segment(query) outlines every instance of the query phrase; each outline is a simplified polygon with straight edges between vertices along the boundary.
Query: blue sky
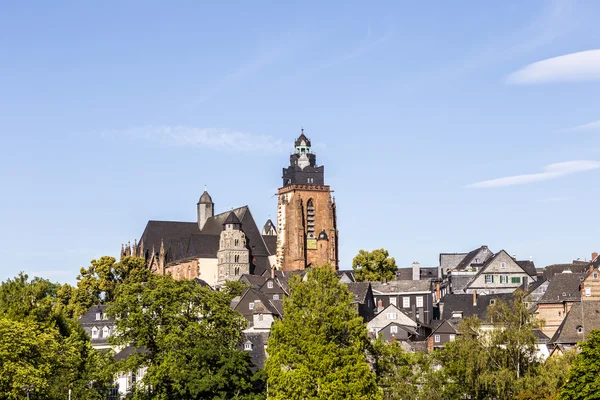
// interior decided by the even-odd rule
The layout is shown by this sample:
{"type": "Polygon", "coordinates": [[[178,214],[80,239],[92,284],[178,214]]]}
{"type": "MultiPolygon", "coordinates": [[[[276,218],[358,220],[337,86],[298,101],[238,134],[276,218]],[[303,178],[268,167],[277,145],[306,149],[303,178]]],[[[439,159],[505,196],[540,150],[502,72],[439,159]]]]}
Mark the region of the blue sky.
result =
{"type": "Polygon", "coordinates": [[[196,203],[206,184],[219,212],[247,204],[259,223],[276,214],[276,192],[293,140],[304,126],[337,199],[342,268],[348,268],[359,249],[387,248],[401,267],[418,260],[425,265],[437,265],[439,252],[464,252],[486,243],[494,251],[504,249],[522,259],[532,257],[538,266],[584,258],[600,248],[597,214],[600,195],[600,3],[593,1],[438,2],[427,7],[407,2],[335,2],[203,4],[199,2],[59,2],[5,2],[0,5],[0,132],[3,150],[0,160],[0,247],[3,257],[0,280],[22,271],[72,283],[79,268],[100,255],[117,255],[121,244],[139,237],[148,219],[194,220],[196,203]]]}

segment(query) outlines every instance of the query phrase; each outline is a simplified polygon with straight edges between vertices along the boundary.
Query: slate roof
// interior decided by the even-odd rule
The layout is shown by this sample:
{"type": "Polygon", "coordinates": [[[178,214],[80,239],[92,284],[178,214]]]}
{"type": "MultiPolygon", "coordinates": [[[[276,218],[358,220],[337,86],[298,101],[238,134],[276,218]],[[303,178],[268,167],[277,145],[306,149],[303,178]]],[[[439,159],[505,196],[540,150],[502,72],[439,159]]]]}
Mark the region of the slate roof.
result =
{"type": "Polygon", "coordinates": [[[457,318],[449,318],[451,319],[444,320],[432,331],[430,336],[436,333],[454,334],[458,333],[458,327],[463,319],[457,318]]]}
{"type": "Polygon", "coordinates": [[[241,224],[240,220],[237,216],[233,211],[231,211],[223,223],[223,225],[230,224],[241,224]]]}
{"type": "Polygon", "coordinates": [[[79,318],[78,322],[81,324],[114,324],[115,320],[113,319],[108,319],[96,320],[96,313],[101,312],[104,316],[106,310],[108,306],[106,305],[94,305],[85,313],[79,318]]]}
{"type": "Polygon", "coordinates": [[[198,204],[205,204],[212,203],[214,204],[211,197],[207,191],[205,190],[201,196],[199,200],[198,204]]]}
{"type": "MultiPolygon", "coordinates": [[[[487,267],[502,253],[504,253],[508,255],[516,264],[520,266],[517,261],[516,261],[503,249],[497,253],[487,259],[484,264],[480,267],[475,275],[471,278],[469,282],[466,286],[469,287],[472,283],[476,281],[480,275],[484,274],[487,267]]],[[[532,276],[530,272],[524,270],[524,272],[531,276],[533,278],[537,277],[537,273],[534,268],[533,274],[532,276]]]]}
{"type": "MultiPolygon", "coordinates": [[[[486,247],[488,246],[482,246],[478,248],[473,250],[466,255],[461,262],[457,265],[455,269],[460,270],[464,269],[468,267],[472,264],[473,264],[475,260],[474,260],[478,253],[484,249],[485,248],[493,257],[493,253],[486,247]]],[[[478,264],[483,264],[483,261],[482,262],[478,264]]],[[[488,257],[488,261],[490,257],[488,257]]]]}
{"type": "Polygon", "coordinates": [[[538,303],[560,303],[568,301],[571,302],[579,302],[581,298],[579,289],[582,279],[585,278],[585,274],[577,273],[579,274],[571,273],[561,273],[555,275],[550,282],[543,296],[538,301],[538,303]]]}
{"type": "Polygon", "coordinates": [[[125,360],[134,354],[139,354],[146,353],[147,349],[144,347],[136,348],[132,346],[127,346],[122,350],[115,355],[114,360],[116,361],[120,361],[125,360]]]}
{"type": "Polygon", "coordinates": [[[414,327],[403,325],[396,322],[390,322],[390,323],[386,325],[382,328],[380,329],[382,330],[386,329],[388,326],[393,325],[394,325],[407,332],[411,334],[411,335],[418,336],[418,333],[414,327]]]}
{"type": "MultiPolygon", "coordinates": [[[[270,299],[262,292],[256,289],[252,288],[246,288],[242,293],[236,304],[235,302],[234,309],[238,305],[245,296],[250,292],[255,295],[265,308],[265,313],[267,312],[272,314],[276,316],[282,317],[284,315],[279,311],[283,311],[283,307],[277,302],[277,306],[272,302],[276,301],[270,299]]],[[[233,306],[233,300],[232,303],[233,306]]]]}
{"type": "MultiPolygon", "coordinates": [[[[438,272],[437,267],[420,267],[420,279],[436,279],[438,276],[438,272]]],[[[413,276],[412,275],[412,270],[411,266],[406,268],[399,268],[396,274],[397,280],[412,280],[413,276]]]]}
{"type": "Polygon", "coordinates": [[[522,290],[528,294],[532,293],[535,290],[544,283],[548,281],[542,277],[539,277],[536,281],[528,282],[528,287],[526,292],[525,289],[525,283],[522,284],[518,289],[522,290]]]}
{"type": "Polygon", "coordinates": [[[569,264],[553,264],[546,267],[543,272],[543,277],[548,280],[552,280],[553,276],[561,273],[565,270],[569,270],[573,273],[582,273],[588,271],[589,262],[584,262],[576,260],[569,264]]]}
{"type": "Polygon", "coordinates": [[[466,257],[468,253],[440,253],[439,258],[439,263],[444,272],[448,269],[453,269],[466,257]]]}
{"type": "Polygon", "coordinates": [[[277,248],[277,236],[271,235],[262,235],[262,237],[269,252],[272,255],[276,254],[277,248]]]}
{"type": "Polygon", "coordinates": [[[344,276],[347,277],[350,281],[355,282],[357,282],[356,281],[353,270],[338,270],[334,272],[336,273],[336,274],[340,279],[344,276]]]}
{"type": "Polygon", "coordinates": [[[267,278],[266,278],[262,276],[247,274],[242,274],[239,279],[240,281],[244,281],[251,285],[253,288],[258,289],[266,282],[267,278]]]}
{"type": "Polygon", "coordinates": [[[477,295],[477,304],[473,306],[473,294],[448,294],[443,297],[441,301],[443,304],[443,310],[441,318],[443,320],[451,319],[453,314],[460,311],[464,318],[475,316],[481,320],[486,320],[488,309],[492,300],[496,301],[497,300],[509,301],[513,299],[513,293],[503,293],[501,294],[477,295]]]}
{"type": "Polygon", "coordinates": [[[592,330],[596,329],[600,329],[600,302],[594,301],[578,302],[573,304],[569,312],[553,336],[550,342],[554,344],[575,344],[583,340],[587,337],[592,330]],[[584,332],[580,333],[577,332],[577,327],[582,327],[584,332]],[[582,306],[583,308],[583,315],[584,319],[582,321],[582,306]]]}
{"type": "Polygon", "coordinates": [[[269,334],[268,332],[244,332],[245,339],[244,342],[250,342],[252,345],[252,349],[250,352],[251,358],[255,368],[252,368],[253,371],[264,368],[264,364],[267,357],[265,350],[265,346],[268,340],[269,334]]]}
{"type": "Polygon", "coordinates": [[[353,295],[353,302],[357,302],[361,304],[365,303],[369,288],[371,284],[368,282],[354,282],[350,283],[344,283],[348,289],[353,295]]]}
{"type": "Polygon", "coordinates": [[[374,292],[381,293],[399,293],[422,292],[429,292],[431,289],[431,282],[428,280],[403,280],[401,281],[390,281],[386,283],[373,282],[371,285],[374,292]]]}
{"type": "Polygon", "coordinates": [[[528,260],[524,260],[522,261],[516,261],[519,266],[529,275],[532,277],[537,277],[537,270],[533,261],[528,260]]]}

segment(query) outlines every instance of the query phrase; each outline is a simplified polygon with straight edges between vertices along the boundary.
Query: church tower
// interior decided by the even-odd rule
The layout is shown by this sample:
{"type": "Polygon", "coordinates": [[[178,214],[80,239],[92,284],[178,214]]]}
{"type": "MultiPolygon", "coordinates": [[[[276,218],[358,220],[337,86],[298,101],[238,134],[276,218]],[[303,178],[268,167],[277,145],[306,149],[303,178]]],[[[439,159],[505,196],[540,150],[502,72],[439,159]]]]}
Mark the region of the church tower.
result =
{"type": "Polygon", "coordinates": [[[202,230],[206,222],[209,218],[214,216],[214,204],[210,195],[205,189],[204,193],[201,196],[197,204],[197,208],[198,224],[200,230],[202,230]]]}
{"type": "Polygon", "coordinates": [[[233,211],[231,211],[223,224],[223,230],[220,235],[219,250],[217,254],[218,278],[217,285],[222,285],[229,280],[238,280],[241,275],[250,273],[249,255],[249,251],[246,245],[246,238],[244,233],[241,229],[241,223],[239,219],[233,211]]]}
{"type": "Polygon", "coordinates": [[[308,267],[328,264],[338,270],[338,235],[336,219],[336,205],[332,199],[330,187],[324,184],[324,166],[316,166],[316,154],[311,151],[311,141],[305,136],[303,128],[301,134],[296,140],[294,152],[290,156],[290,165],[283,169],[283,185],[278,191],[278,212],[277,221],[278,229],[277,252],[277,267],[285,271],[302,270],[308,267]]]}

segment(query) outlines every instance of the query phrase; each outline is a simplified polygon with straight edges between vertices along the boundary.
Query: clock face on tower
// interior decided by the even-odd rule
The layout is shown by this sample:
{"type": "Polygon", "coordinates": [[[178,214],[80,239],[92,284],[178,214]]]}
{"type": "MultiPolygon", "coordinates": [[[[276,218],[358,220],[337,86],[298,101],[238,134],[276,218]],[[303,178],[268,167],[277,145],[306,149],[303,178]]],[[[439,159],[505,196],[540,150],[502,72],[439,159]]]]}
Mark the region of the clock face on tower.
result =
{"type": "Polygon", "coordinates": [[[302,169],[304,169],[306,166],[310,165],[310,162],[307,155],[304,153],[299,157],[298,162],[298,166],[302,169]]]}

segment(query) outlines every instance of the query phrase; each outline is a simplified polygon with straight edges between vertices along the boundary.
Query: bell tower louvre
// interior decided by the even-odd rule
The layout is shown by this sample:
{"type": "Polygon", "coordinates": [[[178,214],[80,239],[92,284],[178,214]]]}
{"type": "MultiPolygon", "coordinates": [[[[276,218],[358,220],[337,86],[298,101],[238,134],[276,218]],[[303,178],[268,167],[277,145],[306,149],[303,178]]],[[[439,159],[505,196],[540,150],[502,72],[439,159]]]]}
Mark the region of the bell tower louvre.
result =
{"type": "Polygon", "coordinates": [[[330,187],[324,184],[324,166],[316,166],[316,154],[311,151],[311,141],[305,136],[303,128],[300,135],[294,142],[294,151],[290,156],[290,165],[283,169],[283,185],[278,191],[278,213],[277,217],[278,233],[276,258],[277,268],[285,271],[302,270],[312,266],[328,265],[337,270],[339,266],[338,257],[338,236],[336,216],[336,205],[331,195],[330,187]]]}

